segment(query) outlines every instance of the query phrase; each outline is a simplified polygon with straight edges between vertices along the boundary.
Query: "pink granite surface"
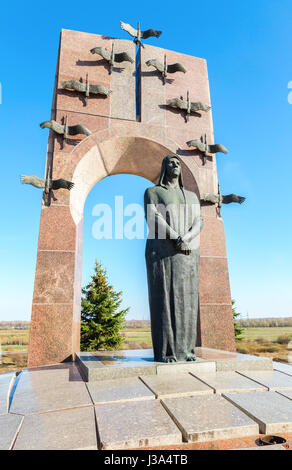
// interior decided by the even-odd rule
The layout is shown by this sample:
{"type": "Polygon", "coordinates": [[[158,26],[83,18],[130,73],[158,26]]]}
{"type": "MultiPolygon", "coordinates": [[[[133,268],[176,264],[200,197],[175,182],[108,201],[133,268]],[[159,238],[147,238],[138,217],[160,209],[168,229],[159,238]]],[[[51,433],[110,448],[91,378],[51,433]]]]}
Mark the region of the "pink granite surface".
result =
{"type": "MultiPolygon", "coordinates": [[[[92,186],[108,175],[127,173],[143,176],[153,182],[157,181],[163,156],[175,151],[182,158],[187,189],[201,192],[216,191],[217,185],[216,158],[212,157],[204,165],[200,155],[186,146],[186,141],[199,138],[206,133],[209,141],[213,142],[212,110],[199,116],[193,114],[187,124],[182,114],[165,106],[167,99],[181,96],[185,98],[188,90],[192,101],[200,101],[211,105],[206,60],[147,45],[141,52],[141,119],[136,119],[134,64],[122,63],[122,71],[115,71],[109,76],[107,65],[99,56],[90,54],[90,49],[98,45],[111,48],[112,40],[99,35],[62,29],[51,117],[60,123],[68,115],[69,124],[83,124],[91,130],[91,136],[75,136],[65,141],[49,132],[48,160],[52,165],[54,178],[64,177],[76,183],[71,193],[61,190],[55,193],[56,200],[52,201],[51,207],[42,209],[34,293],[29,353],[29,365],[34,366],[64,360],[78,350],[79,339],[81,270],[82,266],[82,219],[83,205],[92,186]],[[68,79],[83,80],[88,72],[90,83],[101,83],[113,90],[109,98],[90,98],[87,107],[79,94],[62,90],[61,82],[68,79]],[[163,58],[166,52],[168,63],[181,62],[187,70],[186,74],[178,73],[168,77],[167,84],[163,85],[155,70],[145,65],[146,60],[153,58],[163,58]],[[60,329],[61,321],[66,327],[60,329]]],[[[202,233],[202,254],[200,272],[201,329],[200,334],[202,345],[230,350],[235,350],[228,270],[223,222],[219,220],[213,207],[204,207],[202,211],[205,219],[205,227],[202,233]]],[[[118,51],[127,50],[134,58],[135,52],[133,41],[117,40],[116,45],[118,51]]]]}

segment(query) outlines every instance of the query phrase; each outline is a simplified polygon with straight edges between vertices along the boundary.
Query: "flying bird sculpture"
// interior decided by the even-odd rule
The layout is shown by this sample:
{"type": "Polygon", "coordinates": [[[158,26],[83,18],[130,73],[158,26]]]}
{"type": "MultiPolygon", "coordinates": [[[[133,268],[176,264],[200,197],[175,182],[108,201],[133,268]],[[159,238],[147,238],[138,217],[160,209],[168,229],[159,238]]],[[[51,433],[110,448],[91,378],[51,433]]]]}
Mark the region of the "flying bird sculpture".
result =
{"type": "Polygon", "coordinates": [[[113,92],[104,86],[105,85],[99,84],[95,85],[89,84],[88,78],[88,74],[86,74],[86,82],[82,82],[74,80],[64,81],[62,83],[62,88],[75,91],[86,94],[85,95],[85,103],[87,106],[88,99],[90,95],[91,94],[108,96],[113,92]]]}
{"type": "Polygon", "coordinates": [[[186,111],[186,123],[187,121],[188,123],[190,114],[193,112],[198,113],[196,112],[201,111],[208,112],[211,108],[211,106],[206,105],[199,101],[200,102],[191,102],[189,96],[189,90],[187,93],[187,98],[186,102],[182,97],[180,98],[168,99],[167,102],[167,106],[174,108],[177,108],[186,111]]]}
{"type": "Polygon", "coordinates": [[[203,165],[204,163],[205,165],[208,154],[212,154],[221,153],[227,154],[229,152],[228,151],[225,146],[224,146],[220,144],[208,144],[207,141],[207,137],[205,133],[205,137],[202,136],[200,140],[192,140],[185,143],[190,147],[193,147],[198,149],[203,155],[203,165]]]}
{"type": "Polygon", "coordinates": [[[242,204],[246,199],[245,197],[239,196],[235,194],[223,195],[221,194],[219,188],[219,184],[218,187],[218,194],[211,193],[207,193],[201,198],[201,202],[206,202],[208,203],[215,204],[217,213],[221,218],[221,210],[222,204],[226,204],[235,203],[242,204]]]}
{"type": "Polygon", "coordinates": [[[164,85],[166,82],[166,78],[168,73],[172,73],[181,72],[186,73],[187,71],[183,65],[179,63],[176,63],[171,65],[167,65],[166,55],[164,55],[164,63],[162,64],[159,60],[155,59],[148,60],[146,63],[147,66],[151,66],[155,68],[156,68],[156,70],[162,74],[164,85]]]}
{"type": "Polygon", "coordinates": [[[158,31],[153,29],[149,29],[144,31],[141,31],[140,26],[140,22],[138,22],[138,26],[137,30],[130,25],[121,21],[120,22],[121,28],[126,31],[133,37],[135,38],[134,41],[138,46],[142,45],[144,47],[142,43],[141,44],[141,39],[146,39],[150,37],[156,37],[158,38],[162,33],[162,31],[158,31]]]}
{"type": "Polygon", "coordinates": [[[106,49],[107,48],[101,47],[96,47],[91,49],[90,51],[92,54],[96,54],[99,55],[108,62],[110,66],[109,73],[110,74],[112,73],[112,69],[115,63],[121,63],[127,61],[131,63],[135,62],[134,61],[130,55],[126,52],[116,53],[114,51],[114,43],[112,43],[112,48],[111,52],[106,49]]]}
{"type": "Polygon", "coordinates": [[[65,123],[66,124],[62,125],[53,120],[43,122],[40,125],[41,128],[48,128],[52,130],[54,132],[58,134],[63,135],[63,139],[67,139],[68,136],[73,136],[77,135],[82,134],[87,136],[91,134],[91,131],[84,126],[80,124],[75,125],[71,126],[68,125],[68,119],[66,115],[65,123]]]}
{"type": "MultiPolygon", "coordinates": [[[[55,190],[64,189],[69,191],[74,187],[74,183],[61,178],[62,179],[53,180],[48,176],[45,178],[40,178],[34,175],[21,175],[20,178],[22,184],[28,184],[33,186],[44,190],[43,197],[45,205],[50,205],[50,194],[51,190],[55,190]]],[[[50,166],[47,174],[50,175],[50,166]]],[[[54,196],[52,197],[56,200],[54,196]]]]}
{"type": "Polygon", "coordinates": [[[40,178],[34,175],[22,175],[20,176],[21,180],[21,184],[28,184],[38,188],[45,189],[47,185],[47,189],[51,190],[66,189],[70,191],[73,187],[75,183],[68,181],[64,179],[58,179],[56,180],[40,178]]]}

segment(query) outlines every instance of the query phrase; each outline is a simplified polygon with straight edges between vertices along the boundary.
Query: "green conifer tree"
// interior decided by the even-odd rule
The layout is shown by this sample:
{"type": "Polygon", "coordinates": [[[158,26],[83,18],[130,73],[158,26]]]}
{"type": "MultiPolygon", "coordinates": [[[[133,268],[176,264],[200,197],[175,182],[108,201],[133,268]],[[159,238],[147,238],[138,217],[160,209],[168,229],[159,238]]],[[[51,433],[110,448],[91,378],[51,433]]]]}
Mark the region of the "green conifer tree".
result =
{"type": "Polygon", "coordinates": [[[240,327],[236,320],[239,316],[240,318],[240,313],[237,312],[235,306],[235,302],[236,301],[232,300],[232,309],[234,324],[234,328],[235,340],[238,341],[242,341],[243,338],[242,335],[244,331],[244,329],[240,327]]]}
{"type": "Polygon", "coordinates": [[[102,267],[101,263],[95,262],[95,266],[94,273],[89,284],[82,290],[83,297],[81,303],[81,351],[96,351],[102,349],[110,350],[117,349],[123,342],[125,338],[120,334],[125,320],[125,316],[129,309],[122,310],[118,311],[122,300],[121,296],[122,292],[115,292],[113,286],[109,285],[106,272],[102,267]]]}

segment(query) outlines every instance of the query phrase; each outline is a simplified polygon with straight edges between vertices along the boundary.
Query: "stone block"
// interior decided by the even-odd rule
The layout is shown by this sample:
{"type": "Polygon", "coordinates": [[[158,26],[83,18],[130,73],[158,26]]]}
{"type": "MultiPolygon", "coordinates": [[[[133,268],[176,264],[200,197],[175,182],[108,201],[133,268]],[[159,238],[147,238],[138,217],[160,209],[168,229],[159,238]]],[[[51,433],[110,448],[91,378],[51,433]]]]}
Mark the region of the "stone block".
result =
{"type": "Polygon", "coordinates": [[[201,396],[175,398],[167,398],[162,400],[163,405],[182,432],[184,440],[188,442],[202,442],[212,440],[233,438],[250,436],[258,434],[258,425],[244,414],[218,395],[207,395],[201,396]]]}
{"type": "Polygon", "coordinates": [[[266,391],[268,389],[255,382],[240,375],[235,372],[217,372],[209,374],[193,373],[191,374],[213,389],[215,393],[220,394],[224,392],[234,392],[241,391],[239,392],[260,391],[266,391]]]}
{"type": "Polygon", "coordinates": [[[284,390],[292,390],[292,377],[288,375],[278,371],[243,371],[240,373],[266,387],[271,391],[284,390]]]}
{"type": "Polygon", "coordinates": [[[231,304],[230,290],[228,269],[227,260],[226,258],[207,257],[201,257],[200,262],[200,280],[199,284],[200,300],[200,304],[231,304]]]}
{"type": "Polygon", "coordinates": [[[97,381],[88,383],[87,387],[94,404],[116,403],[120,402],[144,400],[154,399],[155,397],[153,393],[143,384],[143,382],[136,377],[128,377],[130,378],[97,381]]]}
{"type": "Polygon", "coordinates": [[[74,265],[75,259],[75,252],[57,251],[39,251],[38,255],[35,280],[33,304],[68,304],[73,302],[74,265]]]}
{"type": "Polygon", "coordinates": [[[42,414],[27,416],[25,417],[13,450],[97,450],[97,441],[94,412],[93,407],[87,407],[42,414]]]}
{"type": "Polygon", "coordinates": [[[197,373],[195,372],[203,373],[214,372],[216,369],[216,363],[211,361],[207,362],[202,361],[200,358],[197,358],[197,361],[193,363],[192,362],[182,363],[177,363],[158,365],[157,368],[157,374],[165,376],[171,375],[175,375],[179,373],[185,373],[190,372],[197,373]]]}
{"type": "Polygon", "coordinates": [[[59,373],[62,371],[40,371],[34,370],[20,375],[16,388],[14,392],[13,399],[10,408],[10,412],[25,415],[65,409],[90,405],[92,404],[88,391],[78,372],[75,372],[75,380],[64,380],[65,375],[59,373]]]}
{"type": "Polygon", "coordinates": [[[158,375],[154,376],[140,377],[141,379],[155,395],[157,399],[158,398],[174,397],[189,396],[211,394],[214,392],[211,388],[187,373],[177,373],[170,376],[164,375],[158,375]]]}
{"type": "MultiPolygon", "coordinates": [[[[221,349],[226,351],[235,351],[234,330],[231,302],[229,305],[224,304],[218,305],[210,303],[203,304],[202,300],[200,298],[200,323],[201,345],[205,348],[221,349]]],[[[200,277],[203,277],[205,273],[201,265],[200,272],[200,277]]]]}
{"type": "Polygon", "coordinates": [[[262,392],[260,393],[254,392],[248,393],[233,393],[223,395],[227,400],[253,419],[259,424],[259,429],[261,434],[270,434],[288,432],[286,433],[292,432],[292,405],[291,400],[275,392],[262,392]]]}
{"type": "Polygon", "coordinates": [[[38,247],[39,250],[50,250],[73,251],[75,250],[75,224],[71,215],[69,206],[55,206],[57,205],[48,207],[43,206],[42,211],[42,215],[40,223],[40,227],[38,247]],[[52,228],[58,226],[58,231],[52,228]]]}
{"type": "Polygon", "coordinates": [[[292,390],[283,390],[276,392],[278,393],[291,400],[292,400],[292,390]]]}
{"type": "Polygon", "coordinates": [[[146,400],[142,402],[137,401],[107,405],[96,406],[95,410],[102,449],[109,450],[134,448],[139,447],[169,445],[181,443],[182,439],[181,433],[166,412],[160,403],[156,400],[146,400]]]}
{"type": "Polygon", "coordinates": [[[226,257],[226,250],[224,228],[223,220],[211,217],[206,217],[204,220],[204,226],[200,235],[200,254],[202,257],[206,256],[211,257],[213,256],[226,257]]]}
{"type": "Polygon", "coordinates": [[[15,440],[18,431],[22,421],[23,417],[21,416],[9,414],[5,414],[0,416],[0,450],[10,450],[15,440]]]}
{"type": "Polygon", "coordinates": [[[288,375],[292,376],[292,365],[287,363],[287,364],[274,361],[273,364],[273,369],[284,373],[288,375]]]}
{"type": "Polygon", "coordinates": [[[70,359],[73,352],[72,347],[73,327],[74,323],[73,314],[73,304],[56,304],[54,305],[33,305],[30,331],[29,348],[29,367],[33,367],[38,365],[53,364],[70,359]]]}

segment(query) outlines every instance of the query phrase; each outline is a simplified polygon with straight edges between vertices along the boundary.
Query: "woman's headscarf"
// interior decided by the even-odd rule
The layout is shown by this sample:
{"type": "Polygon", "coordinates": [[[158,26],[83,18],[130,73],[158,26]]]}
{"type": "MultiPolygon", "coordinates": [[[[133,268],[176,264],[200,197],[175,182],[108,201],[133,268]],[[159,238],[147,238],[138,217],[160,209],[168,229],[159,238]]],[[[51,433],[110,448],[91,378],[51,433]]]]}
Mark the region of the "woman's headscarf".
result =
{"type": "Polygon", "coordinates": [[[179,177],[179,185],[183,190],[183,187],[182,168],[181,162],[179,158],[176,154],[169,154],[164,158],[162,162],[161,171],[158,183],[158,185],[166,188],[165,180],[167,175],[166,174],[166,165],[169,160],[173,158],[176,158],[179,162],[181,167],[181,171],[179,177]]]}

